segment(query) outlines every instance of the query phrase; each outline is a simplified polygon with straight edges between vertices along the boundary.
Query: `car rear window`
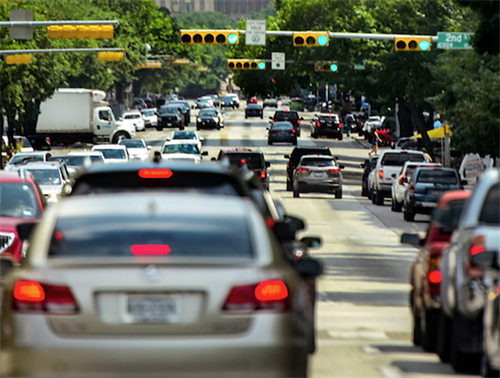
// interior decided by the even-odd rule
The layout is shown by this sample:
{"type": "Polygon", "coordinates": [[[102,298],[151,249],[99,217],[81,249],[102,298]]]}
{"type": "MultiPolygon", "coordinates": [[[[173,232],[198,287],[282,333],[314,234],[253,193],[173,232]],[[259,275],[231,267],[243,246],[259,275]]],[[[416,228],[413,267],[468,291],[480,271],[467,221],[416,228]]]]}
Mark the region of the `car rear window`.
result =
{"type": "Polygon", "coordinates": [[[0,182],[0,216],[9,217],[18,217],[22,218],[41,217],[41,211],[37,197],[33,186],[27,183],[7,182],[0,182]]]}
{"type": "Polygon", "coordinates": [[[96,150],[101,152],[104,156],[105,159],[126,159],[126,155],[125,150],[121,149],[96,149],[96,150]]]}
{"type": "Polygon", "coordinates": [[[36,161],[39,162],[44,161],[44,159],[43,155],[37,154],[39,155],[17,155],[13,156],[9,163],[10,164],[18,164],[23,162],[24,161],[29,162],[27,161],[32,162],[36,161]]]}
{"type": "Polygon", "coordinates": [[[228,157],[231,165],[240,166],[243,164],[247,164],[250,168],[255,170],[264,168],[264,164],[262,155],[253,153],[254,154],[232,153],[227,153],[224,155],[228,157]]]}
{"type": "Polygon", "coordinates": [[[56,223],[52,236],[48,253],[48,257],[122,257],[144,255],[150,256],[154,255],[158,256],[204,258],[216,257],[241,258],[251,258],[253,254],[252,245],[248,227],[244,218],[236,216],[203,216],[199,215],[167,216],[146,214],[142,215],[103,215],[97,216],[88,216],[61,218],[56,223]]]}
{"type": "Polygon", "coordinates": [[[60,173],[58,169],[36,169],[30,168],[28,172],[32,173],[39,185],[61,185],[61,180],[60,173]]]}
{"type": "Polygon", "coordinates": [[[279,122],[272,125],[272,129],[281,130],[289,130],[293,129],[293,125],[289,122],[279,122]]]}
{"type": "Polygon", "coordinates": [[[296,113],[286,112],[288,113],[283,112],[281,113],[277,113],[274,118],[276,122],[277,121],[291,120],[295,120],[299,119],[298,114],[296,113]]]}
{"type": "Polygon", "coordinates": [[[293,166],[294,165],[295,165],[299,162],[301,157],[305,155],[322,155],[331,156],[331,152],[329,150],[323,149],[319,149],[317,150],[313,148],[309,149],[298,149],[293,152],[291,158],[293,166]]]}
{"type": "Polygon", "coordinates": [[[199,116],[214,117],[218,116],[217,115],[217,112],[214,110],[202,110],[199,112],[199,116]]]}
{"type": "Polygon", "coordinates": [[[301,165],[304,166],[325,167],[331,166],[334,166],[335,164],[333,159],[329,159],[311,158],[305,158],[301,160],[301,165]]]}
{"type": "Polygon", "coordinates": [[[123,145],[129,148],[146,148],[143,141],[141,140],[127,139],[123,139],[118,143],[121,145],[123,145]]]}
{"type": "Polygon", "coordinates": [[[484,224],[499,225],[500,223],[500,195],[499,184],[495,184],[490,190],[486,198],[478,221],[484,224]]]}
{"type": "Polygon", "coordinates": [[[420,154],[400,153],[389,153],[384,155],[382,160],[381,165],[390,166],[403,166],[406,161],[417,162],[425,162],[424,156],[420,154]]]}
{"type": "Polygon", "coordinates": [[[452,184],[450,185],[458,184],[458,174],[454,171],[452,171],[437,169],[435,170],[421,170],[418,174],[416,181],[418,183],[443,184],[452,184]]]}

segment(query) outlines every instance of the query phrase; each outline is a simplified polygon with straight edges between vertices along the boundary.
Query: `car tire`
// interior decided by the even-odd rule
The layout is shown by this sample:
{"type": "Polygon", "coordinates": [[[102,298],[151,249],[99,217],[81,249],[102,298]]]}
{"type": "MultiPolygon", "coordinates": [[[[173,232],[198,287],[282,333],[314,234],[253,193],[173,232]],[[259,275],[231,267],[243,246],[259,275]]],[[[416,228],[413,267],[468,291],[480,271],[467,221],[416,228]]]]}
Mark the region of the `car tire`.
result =
{"type": "Polygon", "coordinates": [[[415,217],[415,213],[413,211],[409,210],[407,206],[406,205],[403,209],[403,214],[404,220],[409,222],[413,222],[415,217]]]}
{"type": "Polygon", "coordinates": [[[300,198],[300,194],[299,191],[293,190],[293,197],[296,198],[300,198]]]}
{"type": "Polygon", "coordinates": [[[450,359],[451,365],[454,370],[459,373],[479,373],[481,360],[481,355],[477,354],[463,353],[459,348],[459,343],[457,339],[459,339],[460,335],[463,331],[460,327],[461,322],[456,319],[462,315],[455,312],[452,330],[451,341],[450,359]]]}
{"type": "Polygon", "coordinates": [[[221,127],[220,123],[219,123],[216,128],[218,130],[222,129],[221,128],[221,127]]]}
{"type": "Polygon", "coordinates": [[[416,346],[420,346],[421,344],[421,337],[422,333],[421,328],[421,321],[420,316],[417,316],[413,310],[413,331],[412,340],[414,345],[416,346]]]}
{"type": "Polygon", "coordinates": [[[373,193],[372,189],[367,189],[367,196],[369,200],[372,200],[373,194],[373,193]]]}
{"type": "Polygon", "coordinates": [[[362,184],[361,192],[361,196],[366,197],[368,197],[368,189],[367,191],[366,187],[362,186],[364,185],[362,184]]]}
{"type": "Polygon", "coordinates": [[[377,190],[376,189],[374,196],[375,194],[375,204],[378,206],[383,206],[384,204],[384,198],[382,194],[377,190]]]}
{"type": "Polygon", "coordinates": [[[338,135],[338,140],[341,141],[343,140],[343,135],[341,132],[339,136],[338,135]]]}
{"type": "Polygon", "coordinates": [[[394,199],[391,195],[391,211],[393,211],[394,213],[395,209],[395,204],[394,199]]]}
{"type": "Polygon", "coordinates": [[[341,199],[342,197],[342,189],[340,189],[336,191],[335,194],[335,198],[337,199],[341,199]]]}
{"type": "Polygon", "coordinates": [[[248,117],[245,113],[245,119],[248,119],[248,117]]]}
{"type": "Polygon", "coordinates": [[[398,201],[395,198],[394,200],[394,206],[395,210],[393,211],[397,212],[401,212],[402,210],[402,203],[398,201]]]}
{"type": "Polygon", "coordinates": [[[291,143],[295,146],[297,146],[297,142],[298,144],[297,139],[296,137],[295,140],[291,143]]]}
{"type": "Polygon", "coordinates": [[[451,318],[446,315],[442,310],[440,313],[438,332],[437,339],[436,352],[440,358],[441,362],[446,363],[450,362],[451,341],[451,337],[453,322],[451,318]]]}
{"type": "Polygon", "coordinates": [[[424,351],[429,352],[436,352],[437,338],[438,327],[439,317],[439,312],[435,310],[425,310],[424,315],[425,316],[421,318],[423,326],[425,322],[425,329],[421,326],[422,333],[421,334],[421,344],[424,351]]]}
{"type": "Polygon", "coordinates": [[[163,127],[161,126],[157,126],[156,129],[158,131],[163,131],[163,127]]]}
{"type": "Polygon", "coordinates": [[[312,133],[311,136],[313,139],[318,139],[318,135],[316,133],[312,133]]]}
{"type": "Polygon", "coordinates": [[[292,191],[292,189],[293,189],[290,181],[287,177],[286,184],[286,191],[292,191]]]}
{"type": "Polygon", "coordinates": [[[196,129],[198,131],[201,129],[197,124],[196,129]]]}
{"type": "Polygon", "coordinates": [[[179,130],[183,130],[186,128],[184,126],[180,126],[179,129],[179,130]]]}
{"type": "Polygon", "coordinates": [[[118,144],[121,139],[130,139],[130,135],[126,132],[122,131],[118,131],[113,137],[112,143],[114,144],[118,144]]]}
{"type": "Polygon", "coordinates": [[[481,377],[490,378],[494,378],[492,377],[498,378],[500,375],[500,371],[492,368],[489,363],[487,355],[484,352],[481,359],[481,362],[480,371],[481,377]]]}

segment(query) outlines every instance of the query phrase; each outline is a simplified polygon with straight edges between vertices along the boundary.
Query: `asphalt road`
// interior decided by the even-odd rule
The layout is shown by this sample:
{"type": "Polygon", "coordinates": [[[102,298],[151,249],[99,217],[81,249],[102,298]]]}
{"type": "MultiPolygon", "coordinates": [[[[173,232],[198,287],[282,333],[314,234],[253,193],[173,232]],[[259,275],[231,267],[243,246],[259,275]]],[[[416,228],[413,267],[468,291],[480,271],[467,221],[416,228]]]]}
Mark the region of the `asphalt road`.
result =
{"type": "MultiPolygon", "coordinates": [[[[383,206],[376,206],[360,195],[361,170],[358,165],[368,157],[368,145],[360,138],[346,138],[342,141],[310,138],[310,124],[307,120],[312,118],[312,113],[303,113],[302,132],[298,144],[328,146],[346,167],[343,171],[344,178],[343,199],[335,199],[333,195],[319,194],[302,194],[300,198],[293,198],[292,193],[285,190],[285,154],[289,154],[294,147],[290,145],[267,146],[267,127],[275,109],[266,109],[264,119],[256,118],[246,120],[242,109],[246,105],[242,104],[241,110],[225,110],[226,126],[223,130],[203,130],[198,133],[205,138],[203,148],[209,155],[206,159],[214,158],[222,147],[248,147],[263,152],[270,163],[270,188],[272,196],[282,202],[289,213],[303,217],[307,222],[307,228],[302,235],[320,235],[324,245],[311,253],[316,257],[322,259],[325,265],[325,271],[318,283],[317,328],[318,348],[311,360],[311,377],[443,377],[455,374],[449,365],[440,363],[438,357],[412,345],[411,340],[412,325],[408,301],[410,267],[416,255],[416,249],[401,245],[398,240],[402,232],[425,232],[429,216],[418,216],[416,222],[405,222],[401,213],[391,212],[389,201],[383,206]]],[[[171,130],[159,132],[153,129],[138,133],[138,138],[143,138],[158,151],[171,130]]],[[[192,110],[192,121],[197,112],[192,110]]],[[[194,122],[187,128],[194,129],[194,122]]]]}

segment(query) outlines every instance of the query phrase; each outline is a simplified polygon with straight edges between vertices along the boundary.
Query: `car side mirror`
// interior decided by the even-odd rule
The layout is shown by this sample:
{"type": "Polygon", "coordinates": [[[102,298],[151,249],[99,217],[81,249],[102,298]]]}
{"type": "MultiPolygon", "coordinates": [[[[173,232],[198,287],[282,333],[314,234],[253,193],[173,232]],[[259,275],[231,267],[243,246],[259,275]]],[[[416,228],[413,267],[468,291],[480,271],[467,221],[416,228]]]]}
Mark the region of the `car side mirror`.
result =
{"type": "Polygon", "coordinates": [[[153,147],[150,145],[148,145],[147,148],[147,150],[151,150],[153,147]]]}
{"type": "Polygon", "coordinates": [[[303,116],[302,118],[301,116],[300,120],[304,120],[303,116]]]}
{"type": "Polygon", "coordinates": [[[216,159],[217,158],[213,157],[212,156],[211,161],[216,161],[216,159]]]}
{"type": "Polygon", "coordinates": [[[172,138],[168,137],[167,136],[166,141],[171,141],[171,139],[172,138]]]}
{"type": "Polygon", "coordinates": [[[285,241],[294,240],[295,238],[295,234],[296,230],[294,226],[291,222],[280,221],[275,223],[273,227],[273,231],[277,239],[281,242],[285,241]]]}
{"type": "Polygon", "coordinates": [[[462,186],[468,185],[468,181],[466,180],[461,180],[460,183],[462,186]]]}
{"type": "Polygon", "coordinates": [[[270,162],[266,162],[265,165],[268,169],[271,165],[271,163],[270,162]]]}
{"type": "Polygon", "coordinates": [[[415,247],[420,247],[422,244],[422,242],[420,238],[417,234],[411,233],[403,233],[400,240],[402,244],[406,244],[411,245],[415,247]]]}
{"type": "Polygon", "coordinates": [[[208,151],[203,151],[201,154],[201,156],[208,156],[208,151]]]}
{"type": "Polygon", "coordinates": [[[486,269],[491,269],[500,270],[498,258],[498,251],[485,251],[472,256],[471,256],[470,260],[471,264],[475,267],[486,269]]]}
{"type": "Polygon", "coordinates": [[[363,163],[358,166],[361,168],[365,168],[365,164],[363,163]]]}
{"type": "Polygon", "coordinates": [[[204,137],[199,137],[200,142],[203,142],[204,141],[204,137]]]}
{"type": "Polygon", "coordinates": [[[284,155],[285,160],[286,159],[290,159],[290,155],[284,155]]]}
{"type": "Polygon", "coordinates": [[[397,176],[396,172],[395,174],[394,172],[392,175],[391,173],[391,178],[395,179],[397,176]]]}
{"type": "Polygon", "coordinates": [[[284,221],[290,224],[294,227],[295,231],[304,230],[305,228],[305,223],[303,219],[290,215],[286,214],[284,216],[284,221]]]}
{"type": "Polygon", "coordinates": [[[323,264],[319,260],[307,257],[296,260],[296,266],[299,273],[302,277],[307,278],[315,278],[320,276],[323,272],[323,264]]]}
{"type": "Polygon", "coordinates": [[[345,167],[345,165],[341,164],[339,164],[339,168],[342,169],[346,168],[345,167]]]}
{"type": "Polygon", "coordinates": [[[270,120],[274,119],[272,118],[274,117],[269,117],[270,120]]]}
{"type": "Polygon", "coordinates": [[[270,128],[268,127],[266,127],[266,130],[270,130],[270,128]]]}
{"type": "Polygon", "coordinates": [[[37,224],[37,222],[27,222],[23,223],[19,223],[16,228],[19,238],[23,241],[25,241],[29,239],[33,230],[37,224]]]}
{"type": "Polygon", "coordinates": [[[0,255],[0,278],[2,278],[8,275],[12,269],[16,266],[16,263],[12,256],[8,255],[0,255]]]}
{"type": "Polygon", "coordinates": [[[305,237],[300,240],[300,241],[305,244],[308,248],[320,248],[322,245],[322,239],[319,237],[305,237]]]}
{"type": "Polygon", "coordinates": [[[123,118],[121,117],[120,116],[118,120],[120,121],[123,121],[123,118]]]}

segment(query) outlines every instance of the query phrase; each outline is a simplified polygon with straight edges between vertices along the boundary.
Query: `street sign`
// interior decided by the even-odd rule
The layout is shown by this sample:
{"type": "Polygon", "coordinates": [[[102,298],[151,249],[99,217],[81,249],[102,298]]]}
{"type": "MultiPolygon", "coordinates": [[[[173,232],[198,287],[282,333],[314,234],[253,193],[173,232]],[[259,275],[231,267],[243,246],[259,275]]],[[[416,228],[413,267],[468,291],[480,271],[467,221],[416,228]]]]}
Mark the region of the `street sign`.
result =
{"type": "Polygon", "coordinates": [[[277,53],[273,52],[272,55],[272,69],[275,70],[285,70],[285,53],[277,53]]]}
{"type": "Polygon", "coordinates": [[[458,33],[438,32],[438,39],[437,48],[446,49],[474,49],[469,43],[473,33],[458,33]]]}
{"type": "Polygon", "coordinates": [[[267,20],[246,20],[246,26],[245,41],[246,45],[257,45],[266,46],[266,28],[267,20]]]}
{"type": "Polygon", "coordinates": [[[357,70],[365,70],[365,68],[364,64],[354,64],[354,69],[357,70]]]}
{"type": "MultiPolygon", "coordinates": [[[[33,27],[23,26],[14,26],[10,28],[10,38],[18,40],[26,40],[33,39],[33,27]]],[[[33,21],[33,10],[10,10],[10,21],[33,21]]]]}

